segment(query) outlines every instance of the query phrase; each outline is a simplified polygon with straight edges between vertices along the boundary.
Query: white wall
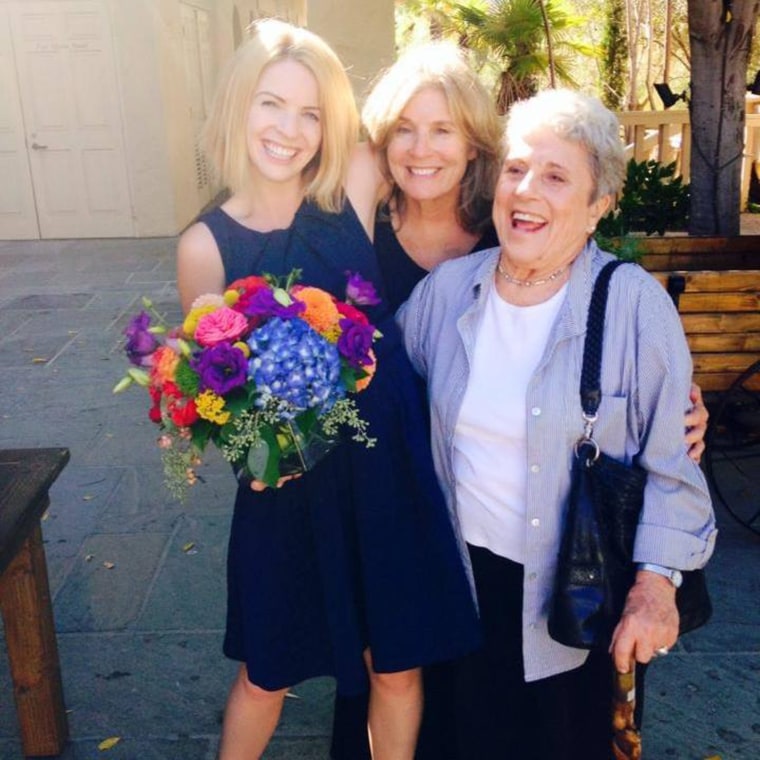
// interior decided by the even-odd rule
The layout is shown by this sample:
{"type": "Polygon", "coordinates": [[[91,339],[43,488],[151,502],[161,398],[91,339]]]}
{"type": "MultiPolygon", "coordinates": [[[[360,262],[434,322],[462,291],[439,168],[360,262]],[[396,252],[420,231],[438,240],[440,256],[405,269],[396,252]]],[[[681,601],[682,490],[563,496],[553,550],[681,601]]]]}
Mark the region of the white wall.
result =
{"type": "Polygon", "coordinates": [[[366,93],[375,76],[380,69],[391,64],[395,60],[394,19],[394,0],[355,0],[348,2],[337,0],[308,0],[308,28],[323,37],[334,49],[348,68],[355,92],[360,100],[366,93]]]}
{"type": "MultiPolygon", "coordinates": [[[[181,0],[98,0],[109,12],[121,105],[122,128],[135,234],[148,237],[178,234],[195,217],[201,206],[196,180],[195,147],[195,128],[192,123],[183,49],[181,0]]],[[[184,0],[188,4],[208,12],[212,23],[213,67],[217,73],[244,34],[245,27],[254,18],[273,15],[308,27],[325,38],[331,44],[348,68],[358,96],[362,95],[379,68],[393,61],[393,0],[356,0],[337,2],[330,0],[184,0]]]]}
{"type": "Polygon", "coordinates": [[[176,166],[176,156],[186,141],[178,121],[170,132],[166,129],[170,119],[177,119],[177,103],[168,86],[172,70],[178,70],[166,48],[171,49],[177,31],[172,29],[174,0],[132,0],[128,4],[117,0],[109,0],[121,91],[127,167],[130,181],[137,236],[156,236],[172,234],[178,230],[178,208],[182,198],[175,199],[175,192],[183,180],[192,181],[176,166]]]}

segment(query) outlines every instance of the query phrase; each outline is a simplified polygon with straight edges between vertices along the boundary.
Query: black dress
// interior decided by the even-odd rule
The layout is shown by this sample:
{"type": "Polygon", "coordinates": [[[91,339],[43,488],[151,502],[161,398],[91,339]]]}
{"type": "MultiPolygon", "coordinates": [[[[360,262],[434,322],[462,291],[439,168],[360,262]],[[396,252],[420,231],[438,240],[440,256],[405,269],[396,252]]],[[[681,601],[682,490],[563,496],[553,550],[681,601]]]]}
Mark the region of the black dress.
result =
{"type": "MultiPolygon", "coordinates": [[[[414,287],[428,272],[411,259],[399,242],[390,222],[383,217],[376,221],[374,232],[374,244],[388,301],[394,312],[408,299],[414,287]]],[[[496,247],[499,243],[494,227],[490,223],[469,253],[496,247]]]]}
{"type": "MultiPolygon", "coordinates": [[[[443,760],[455,751],[454,706],[449,696],[455,686],[451,662],[443,662],[424,669],[425,705],[417,755],[418,760],[443,760]]],[[[390,221],[380,216],[375,225],[375,247],[388,302],[395,311],[409,296],[414,287],[428,272],[413,261],[399,243],[390,221]]],[[[332,760],[371,760],[366,728],[368,706],[366,696],[348,698],[338,695],[335,701],[331,754],[332,760]]],[[[489,224],[470,252],[491,248],[499,245],[495,229],[489,224]]]]}
{"type": "MultiPolygon", "coordinates": [[[[371,449],[346,439],[311,471],[279,488],[257,493],[244,484],[238,489],[231,529],[228,558],[228,608],[224,652],[228,657],[245,662],[250,681],[273,691],[321,674],[335,676],[340,694],[359,694],[369,686],[361,652],[369,645],[377,671],[394,672],[460,655],[478,646],[479,631],[471,593],[433,467],[428,436],[427,406],[405,352],[390,308],[383,304],[367,311],[384,336],[376,343],[377,371],[369,387],[355,398],[377,444],[371,449]]],[[[218,208],[200,217],[212,232],[221,253],[227,282],[253,274],[285,275],[297,267],[303,271],[301,282],[345,297],[346,271],[358,272],[382,290],[374,250],[351,206],[339,214],[328,214],[305,202],[289,228],[262,234],[244,227],[218,208]]]]}

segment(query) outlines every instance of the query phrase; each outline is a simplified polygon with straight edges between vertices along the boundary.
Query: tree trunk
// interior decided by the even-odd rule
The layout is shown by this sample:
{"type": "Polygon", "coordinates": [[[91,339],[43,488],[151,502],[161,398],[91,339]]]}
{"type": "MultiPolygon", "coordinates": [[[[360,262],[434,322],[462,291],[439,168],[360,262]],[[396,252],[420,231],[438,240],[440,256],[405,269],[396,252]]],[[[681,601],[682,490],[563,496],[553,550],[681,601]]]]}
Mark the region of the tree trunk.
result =
{"type": "Polygon", "coordinates": [[[552,89],[556,88],[556,71],[553,48],[552,34],[546,8],[543,0],[538,0],[543,22],[547,48],[548,59],[550,79],[550,85],[552,89]]]}
{"type": "Polygon", "coordinates": [[[672,0],[666,0],[664,35],[664,53],[663,76],[661,81],[668,83],[670,76],[670,65],[672,53],[671,31],[672,21],[672,0]]]}
{"type": "Polygon", "coordinates": [[[740,211],[743,200],[740,196],[746,103],[746,76],[750,46],[760,0],[688,0],[688,14],[691,55],[691,82],[690,115],[692,138],[691,167],[691,211],[689,229],[690,235],[738,235],[740,231],[740,211]]]}
{"type": "Polygon", "coordinates": [[[653,74],[654,31],[654,23],[651,0],[648,0],[645,6],[646,18],[646,25],[648,29],[648,38],[646,46],[646,59],[645,80],[646,92],[647,96],[646,101],[647,108],[651,110],[655,109],[651,94],[653,90],[652,84],[654,79],[653,74]]]}
{"type": "Polygon", "coordinates": [[[640,25],[638,22],[638,6],[634,3],[626,3],[626,34],[628,42],[629,70],[628,110],[637,110],[638,106],[637,98],[638,80],[638,49],[640,34],[640,25]]]}

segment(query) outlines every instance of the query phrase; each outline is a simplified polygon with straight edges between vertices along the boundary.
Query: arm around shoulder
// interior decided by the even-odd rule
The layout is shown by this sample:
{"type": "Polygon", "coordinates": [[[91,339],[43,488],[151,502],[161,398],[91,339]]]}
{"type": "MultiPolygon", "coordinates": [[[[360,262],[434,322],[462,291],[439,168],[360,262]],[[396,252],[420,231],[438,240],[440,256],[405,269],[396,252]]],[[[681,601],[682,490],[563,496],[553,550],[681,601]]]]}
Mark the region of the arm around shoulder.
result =
{"type": "Polygon", "coordinates": [[[186,314],[195,299],[205,293],[223,293],[225,282],[224,266],[216,243],[208,227],[202,223],[195,223],[180,236],[177,249],[177,286],[183,312],[186,314]]]}

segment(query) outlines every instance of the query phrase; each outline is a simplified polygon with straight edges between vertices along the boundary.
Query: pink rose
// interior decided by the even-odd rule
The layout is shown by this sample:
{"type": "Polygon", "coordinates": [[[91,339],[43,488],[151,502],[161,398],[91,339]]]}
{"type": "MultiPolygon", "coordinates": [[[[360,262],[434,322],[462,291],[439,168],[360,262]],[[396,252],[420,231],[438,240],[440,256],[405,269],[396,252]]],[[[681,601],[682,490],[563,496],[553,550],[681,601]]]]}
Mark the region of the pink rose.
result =
{"type": "Polygon", "coordinates": [[[199,320],[194,335],[195,340],[203,347],[213,346],[223,341],[234,342],[243,335],[248,326],[248,320],[244,315],[226,306],[202,316],[199,320]]]}

